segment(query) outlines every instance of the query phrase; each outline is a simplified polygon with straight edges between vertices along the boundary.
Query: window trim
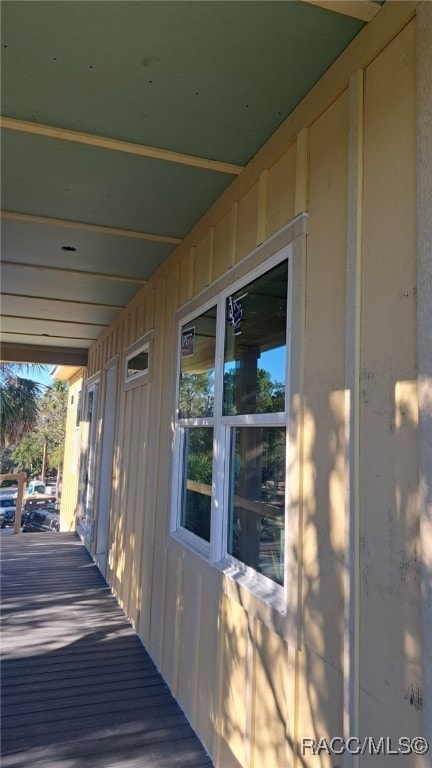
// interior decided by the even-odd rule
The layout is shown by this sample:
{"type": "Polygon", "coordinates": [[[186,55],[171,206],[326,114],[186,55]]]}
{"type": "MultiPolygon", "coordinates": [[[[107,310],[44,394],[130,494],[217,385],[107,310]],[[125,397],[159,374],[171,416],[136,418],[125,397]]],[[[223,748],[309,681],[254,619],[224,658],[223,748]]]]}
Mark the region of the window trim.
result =
{"type": "Polygon", "coordinates": [[[176,381],[173,406],[174,420],[172,499],[170,529],[170,536],[206,560],[209,566],[222,572],[227,577],[242,586],[283,615],[287,614],[288,578],[288,545],[289,479],[288,470],[289,456],[290,388],[292,312],[293,243],[289,242],[262,262],[247,270],[242,262],[239,276],[233,282],[223,285],[218,281],[211,287],[214,291],[210,297],[206,288],[206,300],[199,304],[197,296],[177,314],[176,381]],[[287,305],[285,379],[285,410],[281,412],[258,414],[222,415],[225,329],[225,305],[227,297],[265,274],[286,260],[288,270],[287,285],[287,305]],[[285,427],[286,431],[284,520],[285,526],[284,569],[284,585],[279,584],[228,553],[228,505],[229,483],[226,477],[226,469],[230,446],[230,432],[232,427],[253,426],[285,427]],[[215,362],[214,415],[206,418],[178,419],[179,388],[181,364],[181,337],[182,327],[194,320],[213,306],[217,308],[216,327],[215,362]],[[212,426],[214,430],[214,444],[210,543],[204,541],[180,525],[180,504],[182,480],[181,453],[181,435],[187,427],[212,426]]]}

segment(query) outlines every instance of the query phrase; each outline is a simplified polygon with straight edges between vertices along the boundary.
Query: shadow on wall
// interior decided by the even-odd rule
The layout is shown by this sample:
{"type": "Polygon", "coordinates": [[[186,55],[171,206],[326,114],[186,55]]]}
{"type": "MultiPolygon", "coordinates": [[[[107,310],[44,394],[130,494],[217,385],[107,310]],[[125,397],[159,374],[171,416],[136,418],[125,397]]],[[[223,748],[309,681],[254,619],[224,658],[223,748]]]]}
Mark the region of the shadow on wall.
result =
{"type": "MultiPolygon", "coordinates": [[[[326,739],[344,735],[344,675],[345,588],[349,577],[345,554],[345,391],[337,390],[321,403],[319,421],[309,409],[304,415],[302,499],[291,498],[291,510],[300,509],[303,517],[303,565],[301,577],[302,621],[298,659],[298,732],[289,720],[295,696],[292,688],[295,677],[294,649],[290,650],[280,637],[278,627],[266,628],[258,619],[248,618],[241,592],[237,590],[236,606],[228,607],[223,638],[225,684],[223,688],[222,713],[223,754],[233,750],[232,766],[243,763],[246,731],[252,735],[253,765],[264,768],[273,754],[274,766],[286,765],[286,753],[296,754],[300,765],[336,768],[335,755],[298,754],[301,738],[326,739]],[[251,721],[239,702],[248,702],[247,674],[252,675],[251,721]]],[[[360,666],[361,733],[352,736],[389,737],[396,743],[402,732],[412,738],[421,734],[421,689],[419,520],[416,442],[417,438],[417,382],[392,381],[385,389],[379,411],[364,414],[364,419],[381,420],[379,428],[387,431],[382,441],[387,450],[382,452],[365,441],[361,444],[363,475],[360,493],[360,577],[359,594],[361,615],[360,666]],[[372,455],[378,458],[371,467],[372,455]]],[[[392,757],[369,757],[370,765],[391,766],[392,757]]],[[[291,558],[298,563],[298,552],[295,544],[291,558]]]]}
{"type": "MultiPolygon", "coordinates": [[[[236,603],[244,609],[230,618],[224,632],[224,676],[222,702],[223,753],[231,766],[244,761],[245,729],[253,734],[254,765],[261,766],[273,750],[276,765],[283,765],[287,754],[297,753],[300,765],[313,765],[317,756],[298,754],[300,738],[342,737],[344,716],[343,679],[346,583],[349,577],[345,555],[345,453],[346,447],[345,390],[335,388],[331,394],[317,383],[303,415],[303,453],[300,497],[290,499],[291,512],[302,516],[302,538],[292,544],[291,560],[296,564],[302,551],[300,599],[302,621],[299,638],[299,653],[285,645],[276,626],[267,629],[257,620],[249,620],[239,591],[236,603]],[[247,676],[252,671],[255,696],[250,723],[246,723],[246,706],[238,707],[238,701],[247,702],[247,676]],[[296,695],[299,709],[298,733],[294,722],[288,722],[296,695]],[[296,673],[299,687],[296,694],[293,689],[296,673]],[[253,662],[247,659],[253,648],[253,662]]],[[[362,393],[361,485],[360,494],[360,591],[362,622],[360,671],[362,720],[371,737],[392,736],[401,723],[391,724],[392,706],[396,696],[407,705],[406,731],[416,737],[420,729],[419,714],[422,698],[419,675],[420,659],[420,570],[418,550],[418,535],[417,402],[416,382],[397,381],[394,375],[376,387],[362,393]],[[376,426],[383,450],[370,443],[370,423],[376,426]],[[386,671],[392,665],[391,685],[386,671]]],[[[126,576],[126,543],[128,534],[123,513],[114,520],[115,568],[113,586],[116,591],[126,576]]],[[[330,755],[320,754],[320,767],[336,767],[330,755]]],[[[123,466],[123,484],[127,483],[126,470],[123,466]]],[[[119,456],[114,457],[118,470],[119,456]]]]}

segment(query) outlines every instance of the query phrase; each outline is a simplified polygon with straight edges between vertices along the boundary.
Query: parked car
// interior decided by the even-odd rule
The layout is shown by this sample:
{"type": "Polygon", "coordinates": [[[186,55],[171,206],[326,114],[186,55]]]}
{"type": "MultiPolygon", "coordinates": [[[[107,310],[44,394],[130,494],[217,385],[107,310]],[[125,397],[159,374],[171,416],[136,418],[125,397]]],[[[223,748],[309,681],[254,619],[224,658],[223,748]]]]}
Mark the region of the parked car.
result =
{"type": "Polygon", "coordinates": [[[45,495],[43,496],[35,496],[26,498],[22,516],[22,526],[29,520],[31,514],[36,511],[47,510],[59,513],[59,502],[55,499],[50,498],[45,495]]]}
{"type": "Polygon", "coordinates": [[[30,495],[37,493],[44,494],[46,493],[46,485],[42,481],[36,480],[31,480],[28,485],[27,490],[27,494],[30,495]]]}
{"type": "Polygon", "coordinates": [[[57,488],[56,483],[50,482],[45,482],[38,480],[32,479],[29,483],[26,490],[26,496],[31,496],[36,494],[50,496],[48,497],[56,496],[57,488]]]}
{"type": "MultiPolygon", "coordinates": [[[[37,480],[32,480],[29,484],[24,497],[24,506],[21,513],[21,527],[30,513],[33,509],[52,505],[57,508],[57,501],[55,497],[55,486],[49,485],[37,480]]],[[[18,490],[16,483],[5,480],[5,485],[0,488],[0,527],[4,528],[7,526],[13,527],[15,522],[16,502],[17,502],[18,490]]]]}
{"type": "Polygon", "coordinates": [[[17,492],[12,490],[7,492],[2,491],[0,494],[0,527],[4,528],[8,525],[14,526],[16,508],[17,492]]]}
{"type": "Polygon", "coordinates": [[[0,488],[0,527],[3,528],[14,525],[16,506],[18,493],[17,486],[8,483],[8,484],[0,488]]]}
{"type": "Polygon", "coordinates": [[[60,522],[59,513],[54,504],[51,504],[44,507],[31,510],[25,517],[23,525],[23,532],[47,532],[54,533],[59,531],[60,527],[60,522]]]}

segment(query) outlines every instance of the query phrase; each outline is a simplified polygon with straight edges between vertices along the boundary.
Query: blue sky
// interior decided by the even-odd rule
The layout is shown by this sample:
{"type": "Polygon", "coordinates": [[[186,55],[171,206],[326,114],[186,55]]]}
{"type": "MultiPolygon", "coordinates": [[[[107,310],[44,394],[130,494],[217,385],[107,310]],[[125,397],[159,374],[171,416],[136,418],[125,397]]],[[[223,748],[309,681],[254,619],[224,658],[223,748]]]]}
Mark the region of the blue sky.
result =
{"type": "Polygon", "coordinates": [[[39,383],[49,386],[53,386],[53,381],[50,375],[50,372],[54,366],[50,365],[44,366],[43,370],[37,370],[37,367],[29,365],[29,370],[22,374],[21,374],[23,378],[28,378],[39,383]]]}

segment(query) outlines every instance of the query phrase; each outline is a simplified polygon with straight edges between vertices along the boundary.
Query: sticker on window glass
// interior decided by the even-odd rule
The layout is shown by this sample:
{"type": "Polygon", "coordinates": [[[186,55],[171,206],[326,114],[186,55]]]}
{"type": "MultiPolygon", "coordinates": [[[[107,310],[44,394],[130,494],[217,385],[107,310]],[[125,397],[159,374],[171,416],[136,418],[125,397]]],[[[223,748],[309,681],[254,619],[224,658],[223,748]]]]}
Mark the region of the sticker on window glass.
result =
{"type": "Polygon", "coordinates": [[[234,328],[234,335],[241,335],[241,322],[243,313],[241,304],[240,299],[234,299],[230,296],[228,299],[228,321],[234,328]]]}
{"type": "Polygon", "coordinates": [[[181,349],[181,357],[193,356],[194,352],[195,334],[195,326],[186,330],[182,330],[181,349]]]}

